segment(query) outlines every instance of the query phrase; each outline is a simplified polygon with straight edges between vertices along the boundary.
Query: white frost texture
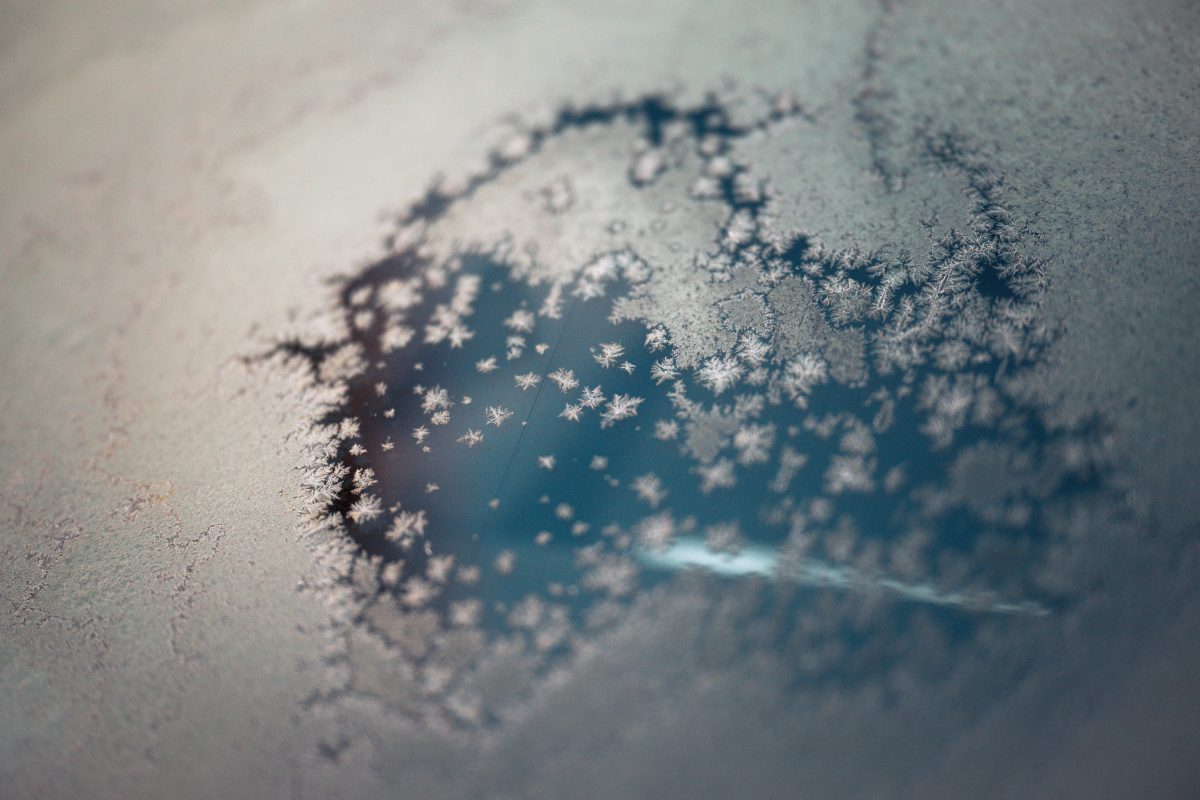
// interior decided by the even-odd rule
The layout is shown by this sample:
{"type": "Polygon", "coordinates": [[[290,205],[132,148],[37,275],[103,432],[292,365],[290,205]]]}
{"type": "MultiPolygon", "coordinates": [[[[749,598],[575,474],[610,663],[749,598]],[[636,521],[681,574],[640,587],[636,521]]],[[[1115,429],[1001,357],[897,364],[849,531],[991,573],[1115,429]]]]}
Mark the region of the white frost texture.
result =
{"type": "Polygon", "coordinates": [[[0,10],[0,798],[1178,798],[1200,787],[1200,493],[1197,202],[1200,198],[1200,10],[1188,2],[865,0],[733,4],[504,1],[182,4],[13,0],[0,10]]]}

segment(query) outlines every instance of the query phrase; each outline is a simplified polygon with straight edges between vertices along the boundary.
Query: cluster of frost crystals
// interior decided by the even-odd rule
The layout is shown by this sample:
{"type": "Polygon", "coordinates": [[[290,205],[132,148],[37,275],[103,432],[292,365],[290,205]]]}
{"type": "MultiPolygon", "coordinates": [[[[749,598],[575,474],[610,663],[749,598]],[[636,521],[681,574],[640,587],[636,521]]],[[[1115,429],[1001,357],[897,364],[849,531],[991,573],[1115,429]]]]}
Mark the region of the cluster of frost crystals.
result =
{"type": "Polygon", "coordinates": [[[1069,595],[1071,578],[1040,567],[1053,562],[1072,494],[1095,491],[1108,455],[1096,430],[1051,430],[1023,399],[1023,380],[1052,334],[1038,311],[1046,282],[1040,264],[1024,256],[1025,229],[989,166],[949,135],[929,140],[928,153],[969,196],[971,226],[942,236],[925,253],[832,251],[807,232],[778,230],[769,185],[738,160],[736,143],[745,137],[782,135],[791,104],[748,126],[733,123],[718,101],[688,110],[650,99],[604,107],[566,110],[493,156],[489,169],[456,189],[436,188],[402,217],[385,255],[342,281],[333,307],[338,319],[320,341],[290,343],[293,356],[310,360],[316,418],[302,478],[312,515],[339,519],[358,554],[345,578],[358,602],[357,620],[400,664],[390,700],[398,710],[471,726],[503,720],[535,677],[580,655],[641,595],[684,571],[888,596],[961,610],[1042,613],[1069,595]]]}

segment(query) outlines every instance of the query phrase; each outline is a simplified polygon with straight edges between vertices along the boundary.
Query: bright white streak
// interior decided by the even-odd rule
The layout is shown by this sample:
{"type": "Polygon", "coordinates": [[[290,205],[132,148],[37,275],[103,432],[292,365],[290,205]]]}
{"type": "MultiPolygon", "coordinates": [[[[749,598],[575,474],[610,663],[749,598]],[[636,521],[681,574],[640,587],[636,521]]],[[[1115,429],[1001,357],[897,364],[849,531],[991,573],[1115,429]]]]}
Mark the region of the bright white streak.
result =
{"type": "Polygon", "coordinates": [[[912,584],[885,577],[868,577],[851,568],[838,566],[811,559],[796,563],[790,563],[782,559],[776,549],[760,545],[748,545],[735,554],[714,553],[700,539],[681,537],[664,549],[656,551],[639,548],[635,551],[638,560],[649,567],[673,571],[700,569],[725,577],[743,577],[756,576],[810,586],[838,588],[865,593],[875,590],[884,590],[907,600],[982,612],[1044,615],[1049,612],[1039,604],[1028,602],[1014,603],[995,600],[959,592],[943,592],[928,584],[912,584]]]}

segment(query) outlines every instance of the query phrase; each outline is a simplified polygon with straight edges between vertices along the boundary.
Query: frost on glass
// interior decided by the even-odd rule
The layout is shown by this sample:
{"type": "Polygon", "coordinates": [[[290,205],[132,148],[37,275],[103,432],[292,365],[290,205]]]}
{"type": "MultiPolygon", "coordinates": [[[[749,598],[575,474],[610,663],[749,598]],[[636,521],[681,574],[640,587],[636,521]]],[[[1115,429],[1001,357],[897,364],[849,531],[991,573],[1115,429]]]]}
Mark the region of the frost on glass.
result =
{"type": "MultiPolygon", "coordinates": [[[[928,612],[949,638],[970,636],[971,617],[1048,615],[1072,600],[1074,558],[1065,557],[1077,508],[1106,492],[1107,450],[1101,424],[1052,428],[1027,398],[1027,379],[1054,333],[1039,313],[1046,275],[1022,245],[1035,234],[984,159],[953,134],[928,137],[926,159],[962,188],[970,226],[931,236],[927,252],[832,250],[817,231],[783,229],[773,217],[771,180],[739,156],[741,145],[804,123],[786,95],[770,104],[756,123],[735,123],[718,100],[686,109],[655,98],[600,107],[572,108],[519,130],[470,178],[437,185],[400,217],[381,257],[337,280],[328,312],[280,349],[305,368],[315,416],[302,478],[312,524],[338,530],[333,573],[345,619],[383,642],[405,683],[389,700],[395,710],[469,727],[494,723],[537,684],[627,618],[630,607],[683,581],[709,598],[748,584],[765,593],[760,610],[801,614],[829,592],[876,597],[893,609],[898,630],[928,612]],[[519,685],[497,690],[497,671],[520,676],[519,685]]],[[[832,622],[824,635],[844,653],[868,644],[832,622]]],[[[833,669],[834,661],[797,661],[796,671],[833,669]]]]}

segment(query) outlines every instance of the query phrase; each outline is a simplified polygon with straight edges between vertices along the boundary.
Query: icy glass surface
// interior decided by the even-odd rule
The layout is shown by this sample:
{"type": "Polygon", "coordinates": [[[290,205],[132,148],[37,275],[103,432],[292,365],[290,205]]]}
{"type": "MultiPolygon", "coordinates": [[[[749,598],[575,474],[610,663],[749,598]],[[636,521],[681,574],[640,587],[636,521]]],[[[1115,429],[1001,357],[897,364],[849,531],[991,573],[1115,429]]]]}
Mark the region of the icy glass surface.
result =
{"type": "Polygon", "coordinates": [[[305,3],[7,0],[0,13],[0,798],[504,799],[641,798],[1171,799],[1197,797],[1200,705],[1200,352],[1197,200],[1200,196],[1200,6],[1182,0],[771,0],[750,4],[660,0],[309,0],[305,3]]]}

